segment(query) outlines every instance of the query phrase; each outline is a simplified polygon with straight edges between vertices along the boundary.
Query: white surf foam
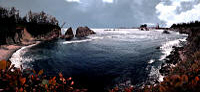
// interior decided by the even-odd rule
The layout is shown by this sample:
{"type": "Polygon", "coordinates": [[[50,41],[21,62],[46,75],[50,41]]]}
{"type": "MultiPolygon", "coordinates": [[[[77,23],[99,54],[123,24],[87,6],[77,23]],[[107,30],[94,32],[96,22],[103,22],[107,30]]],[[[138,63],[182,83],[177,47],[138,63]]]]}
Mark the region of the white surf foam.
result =
{"type": "Polygon", "coordinates": [[[80,40],[70,41],[66,41],[62,43],[65,44],[78,43],[85,42],[92,41],[92,39],[86,39],[84,40],[80,40]]]}
{"type": "MultiPolygon", "coordinates": [[[[180,44],[181,41],[186,41],[186,38],[182,38],[184,39],[179,39],[171,41],[169,41],[163,44],[160,48],[160,49],[163,54],[160,58],[159,61],[163,61],[169,54],[170,56],[170,54],[173,49],[172,47],[174,46],[178,47],[182,46],[180,44]]],[[[150,80],[153,79],[157,79],[158,82],[162,82],[164,77],[164,76],[161,75],[159,71],[161,68],[161,66],[157,67],[153,66],[151,66],[150,70],[150,74],[148,75],[151,83],[155,82],[150,80]]],[[[151,65],[152,61],[152,60],[150,60],[149,62],[151,65]]]]}
{"type": "Polygon", "coordinates": [[[169,41],[161,46],[160,48],[162,52],[164,55],[161,56],[159,60],[162,60],[166,58],[166,56],[170,55],[170,54],[173,49],[172,47],[174,46],[179,47],[180,47],[180,41],[186,41],[186,38],[182,38],[184,39],[179,39],[171,41],[169,41]]]}
{"type": "Polygon", "coordinates": [[[78,43],[91,41],[99,39],[103,39],[103,37],[88,37],[88,39],[81,40],[77,40],[67,41],[63,42],[63,44],[67,44],[78,43]]]}
{"type": "Polygon", "coordinates": [[[28,66],[24,66],[23,67],[23,63],[28,62],[30,62],[34,60],[31,58],[26,58],[22,57],[28,50],[28,48],[30,48],[38,44],[37,42],[36,44],[32,44],[32,45],[25,46],[18,50],[14,53],[13,54],[9,60],[12,62],[12,65],[15,65],[16,68],[22,68],[19,66],[21,66],[21,64],[23,69],[28,68],[30,68],[28,66]]]}
{"type": "Polygon", "coordinates": [[[156,61],[153,59],[151,59],[148,63],[150,64],[156,61]]]}
{"type": "Polygon", "coordinates": [[[150,74],[148,76],[149,76],[150,82],[151,84],[154,84],[155,81],[154,81],[155,79],[158,79],[159,82],[162,82],[164,77],[165,77],[160,74],[159,69],[157,67],[153,66],[151,67],[150,74]],[[153,81],[152,81],[153,80],[153,81]]]}

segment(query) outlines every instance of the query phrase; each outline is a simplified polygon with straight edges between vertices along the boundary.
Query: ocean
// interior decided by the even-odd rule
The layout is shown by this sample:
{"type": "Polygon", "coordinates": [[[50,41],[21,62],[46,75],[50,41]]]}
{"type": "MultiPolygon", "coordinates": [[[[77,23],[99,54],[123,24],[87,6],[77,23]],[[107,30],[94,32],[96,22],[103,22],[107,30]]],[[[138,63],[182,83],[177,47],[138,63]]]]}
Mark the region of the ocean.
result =
{"type": "MultiPolygon", "coordinates": [[[[57,40],[42,42],[41,43],[24,47],[14,53],[10,59],[12,63],[19,67],[22,65],[24,69],[29,68],[35,69],[37,71],[44,69],[45,73],[49,76],[54,76],[61,72],[66,77],[72,77],[74,81],[77,88],[85,88],[92,92],[100,91],[102,92],[113,87],[117,86],[120,88],[133,85],[136,86],[140,86],[145,83],[152,84],[158,81],[162,81],[163,76],[160,75],[159,70],[166,56],[170,54],[173,46],[181,46],[180,41],[186,41],[187,35],[177,33],[177,32],[170,31],[170,34],[162,34],[163,30],[141,31],[137,29],[113,29],[105,31],[107,29],[93,29],[96,33],[95,35],[91,35],[87,37],[81,39],[75,38],[70,41],[66,41],[61,39],[57,40]]],[[[66,30],[65,28],[61,30],[66,30]]]]}

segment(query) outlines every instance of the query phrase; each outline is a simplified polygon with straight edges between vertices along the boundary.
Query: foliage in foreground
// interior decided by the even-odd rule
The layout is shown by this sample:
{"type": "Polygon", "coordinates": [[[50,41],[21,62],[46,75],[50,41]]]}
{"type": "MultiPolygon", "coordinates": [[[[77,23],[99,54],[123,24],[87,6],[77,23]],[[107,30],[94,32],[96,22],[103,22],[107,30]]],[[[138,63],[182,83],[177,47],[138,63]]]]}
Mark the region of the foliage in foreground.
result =
{"type": "Polygon", "coordinates": [[[36,71],[29,69],[23,70],[23,73],[21,69],[13,67],[15,66],[10,64],[12,63],[11,62],[3,60],[1,61],[0,62],[0,92],[38,92],[85,92],[88,90],[86,89],[75,89],[73,88],[74,82],[71,77],[65,79],[61,73],[59,73],[59,76],[56,76],[48,78],[42,73],[45,71],[41,70],[37,73],[36,72],[36,71]]]}

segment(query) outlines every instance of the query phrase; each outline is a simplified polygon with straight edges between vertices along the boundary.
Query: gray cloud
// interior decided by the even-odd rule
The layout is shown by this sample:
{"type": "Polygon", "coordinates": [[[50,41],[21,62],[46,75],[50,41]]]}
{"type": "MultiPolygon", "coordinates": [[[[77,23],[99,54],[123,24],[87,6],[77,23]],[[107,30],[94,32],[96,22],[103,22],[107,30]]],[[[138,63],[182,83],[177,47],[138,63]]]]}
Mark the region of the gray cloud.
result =
{"type": "MultiPolygon", "coordinates": [[[[159,3],[160,5],[160,0],[113,0],[113,3],[105,3],[101,0],[74,0],[77,1],[81,1],[79,2],[69,2],[66,0],[1,0],[0,2],[0,6],[7,7],[11,7],[13,6],[20,10],[22,15],[24,15],[30,10],[37,12],[44,11],[51,15],[55,16],[60,22],[61,25],[64,21],[65,22],[67,23],[66,27],[73,26],[71,27],[83,26],[87,26],[95,28],[112,27],[134,27],[138,26],[143,23],[160,23],[162,22],[160,18],[158,17],[159,13],[159,11],[157,15],[156,10],[155,6],[156,7],[159,3]]],[[[188,7],[186,3],[181,3],[182,7],[176,10],[176,11],[180,13],[183,11],[187,11],[188,10],[183,7],[189,8],[188,7]]],[[[167,2],[167,0],[166,0],[164,5],[171,5],[171,2],[167,2]]],[[[191,10],[194,7],[190,6],[191,10]]],[[[165,21],[167,20],[162,20],[165,21]]]]}
{"type": "Polygon", "coordinates": [[[156,6],[157,11],[159,14],[158,18],[166,23],[166,26],[170,27],[173,23],[189,22],[193,21],[200,20],[200,14],[198,13],[200,10],[200,1],[198,0],[165,0],[161,2],[156,6]]]}

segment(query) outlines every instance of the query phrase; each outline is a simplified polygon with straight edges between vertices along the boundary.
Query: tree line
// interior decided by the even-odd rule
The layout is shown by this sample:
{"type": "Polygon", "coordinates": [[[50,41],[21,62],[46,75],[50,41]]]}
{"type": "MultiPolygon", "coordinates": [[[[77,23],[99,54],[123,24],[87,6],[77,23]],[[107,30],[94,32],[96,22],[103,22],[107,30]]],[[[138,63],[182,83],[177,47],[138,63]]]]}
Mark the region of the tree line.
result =
{"type": "Polygon", "coordinates": [[[200,27],[200,21],[191,21],[193,22],[183,23],[174,24],[170,27],[173,28],[187,28],[196,27],[200,27]]]}

